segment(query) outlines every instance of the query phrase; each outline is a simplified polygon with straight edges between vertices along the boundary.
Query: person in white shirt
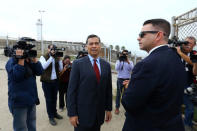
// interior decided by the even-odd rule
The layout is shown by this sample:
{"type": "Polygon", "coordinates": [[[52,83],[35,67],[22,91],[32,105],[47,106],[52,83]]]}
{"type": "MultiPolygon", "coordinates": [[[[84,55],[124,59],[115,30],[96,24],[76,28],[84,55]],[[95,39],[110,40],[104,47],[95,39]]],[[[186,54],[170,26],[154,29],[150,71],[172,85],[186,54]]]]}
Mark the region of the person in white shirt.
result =
{"type": "Polygon", "coordinates": [[[56,46],[54,45],[49,45],[48,47],[48,51],[45,55],[41,56],[39,61],[40,61],[44,70],[43,74],[41,76],[42,88],[45,96],[47,112],[48,114],[50,124],[54,126],[54,125],[58,124],[57,123],[54,118],[59,119],[63,119],[63,117],[58,114],[56,108],[57,99],[58,85],[59,72],[63,70],[63,66],[60,57],[56,57],[55,54],[55,50],[56,46]]]}

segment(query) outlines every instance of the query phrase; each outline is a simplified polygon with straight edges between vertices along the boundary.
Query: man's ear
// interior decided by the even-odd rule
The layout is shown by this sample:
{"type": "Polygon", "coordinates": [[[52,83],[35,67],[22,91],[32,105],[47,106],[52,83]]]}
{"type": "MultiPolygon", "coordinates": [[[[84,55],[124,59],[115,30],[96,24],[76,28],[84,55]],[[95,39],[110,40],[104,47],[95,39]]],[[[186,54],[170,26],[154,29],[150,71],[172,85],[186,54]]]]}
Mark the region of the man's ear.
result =
{"type": "Polygon", "coordinates": [[[156,36],[156,39],[157,41],[163,38],[161,37],[165,37],[164,36],[163,32],[158,32],[156,36]]]}

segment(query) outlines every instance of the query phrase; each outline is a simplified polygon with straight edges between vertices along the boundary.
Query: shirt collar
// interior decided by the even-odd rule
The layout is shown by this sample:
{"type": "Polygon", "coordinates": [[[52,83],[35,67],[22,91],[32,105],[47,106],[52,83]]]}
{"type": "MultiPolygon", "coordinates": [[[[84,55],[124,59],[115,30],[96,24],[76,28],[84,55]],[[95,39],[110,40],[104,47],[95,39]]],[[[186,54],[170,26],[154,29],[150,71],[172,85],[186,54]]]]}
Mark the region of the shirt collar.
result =
{"type": "Polygon", "coordinates": [[[149,51],[148,55],[149,55],[155,50],[160,47],[165,46],[169,46],[166,44],[162,44],[164,45],[160,45],[153,48],[149,51]]]}
{"type": "MultiPolygon", "coordinates": [[[[90,55],[88,53],[88,56],[91,62],[95,61],[94,60],[94,58],[90,55]]],[[[96,62],[99,62],[99,58],[100,60],[99,56],[96,60],[96,62]]]]}

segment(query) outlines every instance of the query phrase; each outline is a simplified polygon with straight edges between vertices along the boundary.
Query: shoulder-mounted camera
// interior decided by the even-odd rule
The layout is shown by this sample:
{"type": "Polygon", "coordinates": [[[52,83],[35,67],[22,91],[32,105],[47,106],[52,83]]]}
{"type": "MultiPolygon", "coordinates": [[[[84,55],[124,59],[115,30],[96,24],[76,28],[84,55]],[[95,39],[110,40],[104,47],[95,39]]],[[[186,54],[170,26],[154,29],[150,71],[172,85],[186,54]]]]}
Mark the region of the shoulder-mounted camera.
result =
{"type": "Polygon", "coordinates": [[[33,44],[35,41],[36,40],[28,37],[21,37],[23,38],[19,39],[13,47],[10,47],[8,46],[4,48],[4,55],[8,57],[13,57],[19,59],[23,59],[27,58],[36,57],[37,55],[37,51],[32,49],[33,48],[36,46],[33,44]],[[24,50],[23,55],[21,56],[16,55],[16,50],[19,49],[24,50]]]}

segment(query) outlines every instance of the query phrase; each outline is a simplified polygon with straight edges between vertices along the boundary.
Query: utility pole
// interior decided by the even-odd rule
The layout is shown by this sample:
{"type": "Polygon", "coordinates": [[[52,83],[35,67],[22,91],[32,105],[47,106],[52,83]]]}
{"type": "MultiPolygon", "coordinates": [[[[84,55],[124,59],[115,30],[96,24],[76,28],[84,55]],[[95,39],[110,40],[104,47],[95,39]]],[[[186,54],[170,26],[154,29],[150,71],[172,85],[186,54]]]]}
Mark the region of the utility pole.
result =
{"type": "Polygon", "coordinates": [[[42,55],[44,55],[44,47],[43,42],[42,29],[43,24],[42,19],[42,14],[46,11],[42,10],[39,10],[40,15],[41,15],[40,21],[40,25],[41,29],[40,27],[41,33],[41,47],[42,55]]]}

